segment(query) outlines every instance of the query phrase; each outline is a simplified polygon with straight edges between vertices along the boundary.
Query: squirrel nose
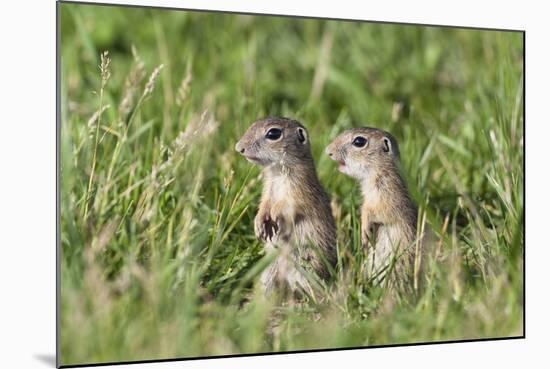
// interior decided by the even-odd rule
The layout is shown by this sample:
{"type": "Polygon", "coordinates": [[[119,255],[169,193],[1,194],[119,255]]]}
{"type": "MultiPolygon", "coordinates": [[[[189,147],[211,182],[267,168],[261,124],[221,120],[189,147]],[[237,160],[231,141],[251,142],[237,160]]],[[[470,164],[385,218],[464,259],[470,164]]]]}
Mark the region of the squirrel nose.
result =
{"type": "Polygon", "coordinates": [[[242,154],[244,154],[245,150],[245,148],[243,147],[241,147],[240,142],[236,142],[238,143],[235,146],[235,150],[241,153],[242,154]]]}

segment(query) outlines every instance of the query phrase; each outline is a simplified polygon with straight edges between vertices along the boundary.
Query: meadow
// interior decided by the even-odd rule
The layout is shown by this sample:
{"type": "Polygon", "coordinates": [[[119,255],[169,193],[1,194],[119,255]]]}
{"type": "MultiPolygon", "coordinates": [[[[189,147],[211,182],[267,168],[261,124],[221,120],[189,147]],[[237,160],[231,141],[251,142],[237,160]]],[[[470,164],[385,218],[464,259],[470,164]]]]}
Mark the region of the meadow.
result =
{"type": "Polygon", "coordinates": [[[522,33],[319,20],[60,4],[60,52],[61,276],[61,365],[379,345],[518,336],[523,335],[524,196],[523,41],[522,33]],[[331,197],[338,228],[338,266],[322,300],[283,305],[261,297],[254,285],[269,261],[254,234],[253,221],[261,193],[260,170],[238,155],[233,146],[252,122],[264,116],[287,116],[300,120],[308,129],[320,179],[331,197]],[[426,288],[419,294],[392,296],[380,285],[364,278],[365,254],[359,238],[361,194],[354,180],[337,172],[337,165],[324,154],[324,147],[344,129],[366,125],[386,129],[398,137],[403,169],[422,218],[435,234],[435,250],[425,278],[426,288]],[[274,313],[281,318],[278,330],[269,329],[274,313]]]}

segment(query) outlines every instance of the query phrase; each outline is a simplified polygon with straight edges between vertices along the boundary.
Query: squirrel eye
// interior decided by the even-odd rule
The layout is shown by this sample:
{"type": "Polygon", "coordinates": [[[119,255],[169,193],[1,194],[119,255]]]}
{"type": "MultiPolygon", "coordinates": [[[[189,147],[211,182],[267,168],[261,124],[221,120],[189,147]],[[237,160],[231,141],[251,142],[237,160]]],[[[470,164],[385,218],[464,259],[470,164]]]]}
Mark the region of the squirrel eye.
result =
{"type": "Polygon", "coordinates": [[[352,142],[352,145],[359,148],[363,147],[367,144],[367,140],[366,138],[361,136],[357,136],[352,142]]]}
{"type": "Polygon", "coordinates": [[[270,140],[275,140],[279,139],[282,135],[282,130],[277,128],[272,128],[266,133],[265,137],[270,140]]]}

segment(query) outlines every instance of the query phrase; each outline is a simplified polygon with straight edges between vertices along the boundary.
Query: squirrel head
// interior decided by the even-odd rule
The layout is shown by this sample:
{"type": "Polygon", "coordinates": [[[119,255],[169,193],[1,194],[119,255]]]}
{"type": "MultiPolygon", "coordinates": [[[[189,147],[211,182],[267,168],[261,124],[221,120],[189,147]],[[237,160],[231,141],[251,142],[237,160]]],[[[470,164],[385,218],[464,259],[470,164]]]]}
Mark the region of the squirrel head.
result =
{"type": "Polygon", "coordinates": [[[358,179],[364,179],[368,176],[385,168],[395,168],[399,162],[400,156],[398,145],[396,139],[389,133],[379,129],[367,127],[350,129],[344,132],[334,139],[327,147],[325,151],[331,158],[339,163],[339,170],[343,173],[358,179]]]}
{"type": "Polygon", "coordinates": [[[280,164],[284,166],[291,166],[312,158],[308,134],[304,126],[296,120],[280,117],[271,117],[259,120],[253,123],[242,137],[236,144],[235,149],[252,163],[265,167],[275,164],[280,164]]]}

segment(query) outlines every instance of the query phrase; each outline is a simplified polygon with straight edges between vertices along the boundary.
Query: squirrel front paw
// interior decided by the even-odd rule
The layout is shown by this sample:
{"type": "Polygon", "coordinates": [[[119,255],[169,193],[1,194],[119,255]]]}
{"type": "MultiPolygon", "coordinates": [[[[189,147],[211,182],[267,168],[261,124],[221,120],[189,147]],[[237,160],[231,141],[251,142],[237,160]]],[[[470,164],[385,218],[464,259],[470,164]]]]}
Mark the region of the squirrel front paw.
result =
{"type": "Polygon", "coordinates": [[[269,214],[258,214],[255,219],[255,232],[256,236],[259,240],[266,241],[274,242],[278,233],[280,229],[280,221],[273,220],[269,214]]]}
{"type": "Polygon", "coordinates": [[[378,233],[378,230],[382,224],[373,222],[369,222],[366,227],[362,230],[362,242],[365,246],[369,244],[374,245],[376,242],[377,237],[378,233]]]}

